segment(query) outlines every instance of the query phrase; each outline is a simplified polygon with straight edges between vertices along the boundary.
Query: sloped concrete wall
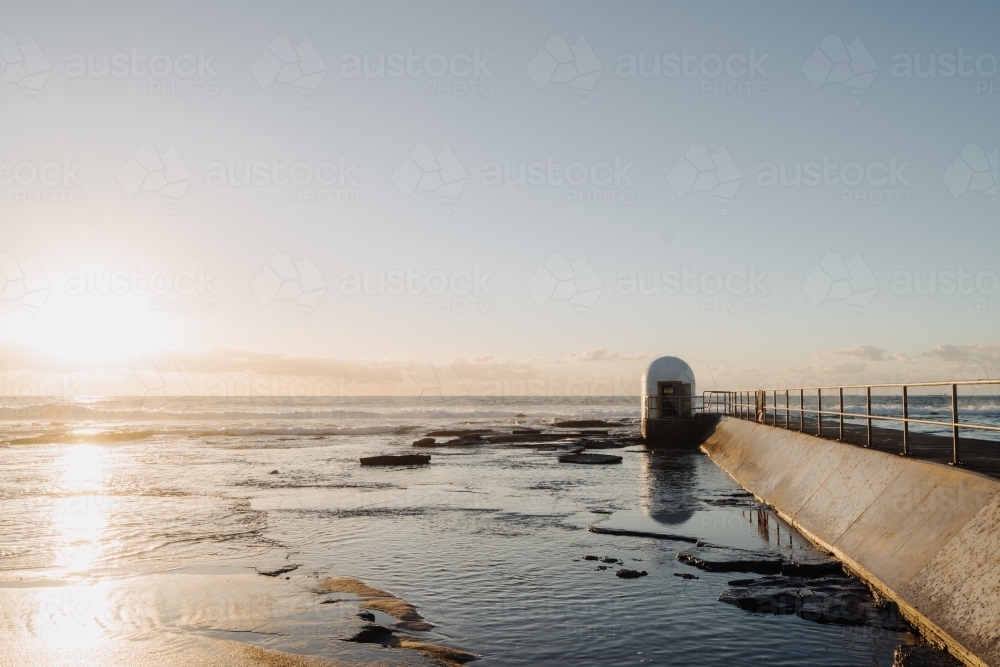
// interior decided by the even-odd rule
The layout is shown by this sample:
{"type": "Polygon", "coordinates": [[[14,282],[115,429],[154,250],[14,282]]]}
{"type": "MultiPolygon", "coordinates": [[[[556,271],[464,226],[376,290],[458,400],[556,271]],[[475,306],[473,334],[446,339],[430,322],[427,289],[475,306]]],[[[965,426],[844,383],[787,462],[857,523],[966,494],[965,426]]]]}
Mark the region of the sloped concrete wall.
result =
{"type": "Polygon", "coordinates": [[[910,620],[949,645],[951,652],[968,664],[1000,667],[1000,481],[964,470],[816,438],[810,435],[731,418],[723,418],[701,448],[739,483],[767,503],[805,535],[833,553],[901,607],[910,620]]]}

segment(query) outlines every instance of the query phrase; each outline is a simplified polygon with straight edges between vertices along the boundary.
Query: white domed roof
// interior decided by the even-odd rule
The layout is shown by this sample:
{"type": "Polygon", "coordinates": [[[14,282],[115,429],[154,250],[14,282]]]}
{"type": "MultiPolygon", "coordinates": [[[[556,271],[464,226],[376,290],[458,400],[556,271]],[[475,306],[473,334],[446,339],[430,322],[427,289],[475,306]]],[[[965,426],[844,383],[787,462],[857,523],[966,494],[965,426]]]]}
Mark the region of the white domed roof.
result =
{"type": "Polygon", "coordinates": [[[695,395],[695,379],[693,371],[687,363],[677,357],[665,356],[657,359],[650,363],[643,377],[642,382],[646,396],[654,396],[658,394],[657,387],[657,382],[677,381],[691,384],[691,396],[695,395]]]}

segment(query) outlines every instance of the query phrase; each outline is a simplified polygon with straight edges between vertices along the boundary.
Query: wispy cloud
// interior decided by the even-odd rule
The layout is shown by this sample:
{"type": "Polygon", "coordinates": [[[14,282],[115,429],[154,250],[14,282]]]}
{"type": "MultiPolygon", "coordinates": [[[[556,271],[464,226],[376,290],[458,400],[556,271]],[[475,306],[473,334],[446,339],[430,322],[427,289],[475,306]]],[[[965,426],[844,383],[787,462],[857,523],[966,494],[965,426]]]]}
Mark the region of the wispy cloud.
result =
{"type": "Polygon", "coordinates": [[[49,394],[71,396],[119,394],[141,368],[143,375],[167,373],[180,376],[193,395],[391,395],[430,393],[446,395],[530,396],[593,395],[635,395],[638,391],[638,374],[633,363],[646,355],[630,355],[604,350],[592,350],[559,358],[511,358],[488,354],[423,360],[399,354],[385,357],[345,358],[216,347],[161,350],[141,358],[99,368],[55,364],[22,347],[0,346],[0,394],[11,395],[10,387],[20,387],[13,395],[49,394]],[[596,366],[593,361],[610,362],[596,366]]]}
{"type": "Polygon", "coordinates": [[[863,345],[839,350],[833,352],[834,355],[844,357],[865,361],[879,362],[883,362],[889,359],[887,351],[872,345],[863,345]]]}
{"type": "Polygon", "coordinates": [[[942,344],[936,345],[922,356],[931,357],[947,362],[955,362],[1000,363],[1000,344],[983,344],[961,345],[942,344]]]}
{"type": "Polygon", "coordinates": [[[643,353],[627,354],[610,350],[606,348],[596,348],[587,350],[580,352],[567,354],[562,361],[573,362],[617,361],[622,360],[628,361],[635,360],[651,359],[653,356],[643,353]]]}

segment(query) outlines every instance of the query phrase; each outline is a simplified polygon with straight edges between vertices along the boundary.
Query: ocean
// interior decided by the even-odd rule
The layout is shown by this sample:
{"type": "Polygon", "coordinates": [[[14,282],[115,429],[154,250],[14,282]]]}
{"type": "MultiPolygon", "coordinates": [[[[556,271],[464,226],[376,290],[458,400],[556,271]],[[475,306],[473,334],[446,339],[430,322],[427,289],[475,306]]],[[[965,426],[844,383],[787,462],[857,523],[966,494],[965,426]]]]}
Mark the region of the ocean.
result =
{"type": "Polygon", "coordinates": [[[695,543],[589,530],[589,526],[678,535],[723,549],[788,558],[826,558],[698,451],[646,451],[637,443],[639,408],[636,398],[222,398],[174,397],[73,400],[6,398],[0,402],[0,582],[0,664],[283,664],[275,657],[287,654],[358,664],[441,664],[433,651],[349,640],[364,606],[375,624],[428,645],[452,647],[476,655],[478,665],[892,665],[900,648],[921,645],[914,633],[884,624],[831,622],[792,613],[759,613],[719,599],[758,575],[697,569],[676,557],[695,543]],[[362,467],[359,457],[414,452],[412,442],[436,431],[477,430],[482,435],[511,433],[515,428],[566,434],[549,443],[475,442],[421,449],[432,461],[422,466],[362,467]],[[557,459],[588,436],[555,426],[558,419],[607,421],[604,453],[623,457],[619,465],[571,465],[557,459]],[[401,615],[338,578],[351,578],[410,606],[421,623],[400,630],[401,615]],[[635,570],[636,578],[615,575],[619,570],[635,570]]]}

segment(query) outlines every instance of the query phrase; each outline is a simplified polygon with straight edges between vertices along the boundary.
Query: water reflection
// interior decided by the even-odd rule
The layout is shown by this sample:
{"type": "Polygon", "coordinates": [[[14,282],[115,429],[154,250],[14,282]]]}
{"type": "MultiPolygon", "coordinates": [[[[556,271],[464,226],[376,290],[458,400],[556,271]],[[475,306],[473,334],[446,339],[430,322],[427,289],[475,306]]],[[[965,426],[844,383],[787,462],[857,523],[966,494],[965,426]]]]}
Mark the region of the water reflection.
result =
{"type": "Polygon", "coordinates": [[[642,456],[639,481],[640,491],[640,504],[644,513],[658,523],[671,526],[682,524],[690,519],[698,507],[698,501],[695,495],[697,480],[695,459],[700,453],[687,449],[663,449],[644,452],[642,456]]]}
{"type": "Polygon", "coordinates": [[[105,534],[111,509],[111,500],[105,493],[107,454],[103,448],[92,445],[81,444],[66,447],[56,467],[61,473],[55,490],[59,501],[54,505],[52,521],[56,542],[55,568],[63,574],[86,573],[93,567],[103,553],[105,546],[105,534]]]}

